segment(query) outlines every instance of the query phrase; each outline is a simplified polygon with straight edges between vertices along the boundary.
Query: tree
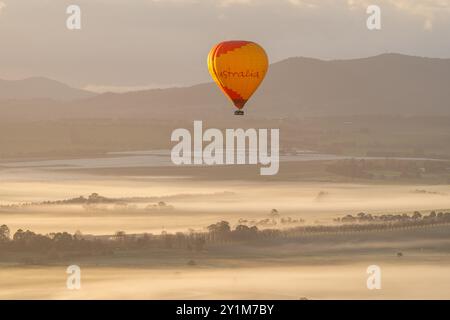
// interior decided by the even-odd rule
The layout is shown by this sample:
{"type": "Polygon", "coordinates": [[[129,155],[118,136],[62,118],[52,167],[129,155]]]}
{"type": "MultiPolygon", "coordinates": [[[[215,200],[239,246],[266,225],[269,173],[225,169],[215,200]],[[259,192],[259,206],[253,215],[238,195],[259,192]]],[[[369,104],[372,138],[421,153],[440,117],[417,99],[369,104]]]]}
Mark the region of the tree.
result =
{"type": "Polygon", "coordinates": [[[20,246],[32,248],[37,248],[41,249],[48,245],[51,240],[49,237],[37,234],[33,232],[28,230],[24,232],[24,231],[20,229],[14,234],[13,238],[14,242],[20,245],[20,246]]]}
{"type": "Polygon", "coordinates": [[[242,239],[247,239],[255,237],[258,233],[258,230],[256,226],[249,227],[245,225],[238,225],[233,233],[237,238],[242,239]]]}
{"type": "Polygon", "coordinates": [[[63,248],[67,248],[72,244],[73,238],[69,233],[65,232],[57,232],[59,233],[55,233],[52,239],[53,241],[58,247],[63,248]]]}
{"type": "Polygon", "coordinates": [[[115,240],[120,241],[124,241],[126,238],[126,233],[123,231],[117,231],[114,236],[115,240]]]}
{"type": "Polygon", "coordinates": [[[209,232],[212,239],[219,240],[224,240],[228,239],[231,231],[231,229],[228,221],[222,221],[217,223],[216,223],[209,226],[207,228],[209,232]]]}
{"type": "Polygon", "coordinates": [[[79,230],[77,230],[74,235],[73,238],[76,240],[81,240],[83,239],[83,235],[81,231],[79,230]]]}
{"type": "Polygon", "coordinates": [[[225,234],[230,232],[231,230],[229,223],[230,222],[224,221],[222,221],[215,224],[213,224],[207,227],[207,228],[210,233],[225,234]]]}
{"type": "Polygon", "coordinates": [[[420,212],[416,211],[415,211],[412,217],[414,220],[418,220],[422,218],[422,214],[420,212]]]}
{"type": "Polygon", "coordinates": [[[271,218],[278,218],[280,215],[277,209],[272,209],[269,215],[271,218]]]}
{"type": "Polygon", "coordinates": [[[0,242],[6,242],[10,240],[10,230],[7,225],[3,225],[1,226],[0,227],[0,242]]]}
{"type": "Polygon", "coordinates": [[[15,234],[14,233],[13,240],[16,242],[18,242],[22,240],[24,235],[24,231],[22,229],[18,229],[15,234]]]}

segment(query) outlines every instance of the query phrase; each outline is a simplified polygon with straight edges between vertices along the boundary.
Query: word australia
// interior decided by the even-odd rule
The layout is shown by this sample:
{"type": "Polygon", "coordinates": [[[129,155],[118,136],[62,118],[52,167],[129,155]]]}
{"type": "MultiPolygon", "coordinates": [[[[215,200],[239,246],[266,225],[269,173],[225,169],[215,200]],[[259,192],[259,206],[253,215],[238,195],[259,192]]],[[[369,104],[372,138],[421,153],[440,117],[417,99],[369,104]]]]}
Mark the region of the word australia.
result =
{"type": "Polygon", "coordinates": [[[270,129],[270,136],[269,129],[225,129],[224,132],[215,128],[210,128],[204,131],[202,121],[194,121],[192,135],[189,130],[182,128],[175,129],[172,133],[171,138],[171,142],[179,142],[172,148],[171,155],[171,160],[176,165],[228,165],[261,164],[260,175],[274,175],[278,173],[279,167],[279,129],[270,129]],[[269,150],[269,139],[270,141],[270,153],[269,150]]]}

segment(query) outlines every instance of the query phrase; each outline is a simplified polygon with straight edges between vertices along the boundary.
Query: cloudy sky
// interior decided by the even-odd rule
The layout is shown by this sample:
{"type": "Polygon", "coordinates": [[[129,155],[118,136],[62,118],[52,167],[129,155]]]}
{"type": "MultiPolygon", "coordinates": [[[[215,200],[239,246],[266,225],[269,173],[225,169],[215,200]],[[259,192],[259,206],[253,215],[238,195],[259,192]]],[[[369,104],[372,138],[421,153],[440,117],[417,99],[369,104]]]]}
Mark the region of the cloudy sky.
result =
{"type": "Polygon", "coordinates": [[[217,42],[229,39],[244,39],[259,42],[268,52],[271,62],[294,56],[305,56],[326,59],[337,59],[369,56],[387,52],[394,52],[424,56],[450,58],[450,0],[199,0],[0,0],[0,79],[17,79],[33,76],[43,76],[59,80],[74,86],[102,90],[110,89],[119,90],[193,84],[209,80],[205,60],[210,47],[217,42]],[[382,31],[368,31],[366,27],[366,9],[369,4],[378,4],[382,10],[382,31]],[[66,7],[71,4],[80,5],[82,12],[82,31],[69,31],[66,27],[66,7]]]}

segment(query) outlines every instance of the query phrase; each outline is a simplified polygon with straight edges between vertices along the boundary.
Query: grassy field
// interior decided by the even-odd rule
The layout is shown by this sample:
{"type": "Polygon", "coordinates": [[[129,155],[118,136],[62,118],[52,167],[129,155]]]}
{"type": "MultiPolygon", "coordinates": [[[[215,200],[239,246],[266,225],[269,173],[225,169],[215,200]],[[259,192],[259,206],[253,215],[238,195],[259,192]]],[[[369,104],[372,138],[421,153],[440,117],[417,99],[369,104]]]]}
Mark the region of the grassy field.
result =
{"type": "MultiPolygon", "coordinates": [[[[280,145],[283,150],[289,150],[293,148],[304,150],[312,150],[327,153],[361,156],[373,155],[382,156],[404,156],[449,158],[450,117],[360,116],[347,117],[289,118],[270,120],[247,117],[243,120],[209,120],[204,123],[205,127],[216,128],[280,128],[280,145]]],[[[170,134],[176,128],[192,128],[192,122],[180,121],[156,121],[149,119],[134,120],[118,119],[108,119],[105,115],[105,119],[85,119],[42,121],[0,121],[0,159],[28,158],[39,157],[48,158],[99,155],[112,151],[171,149],[170,134]]]]}

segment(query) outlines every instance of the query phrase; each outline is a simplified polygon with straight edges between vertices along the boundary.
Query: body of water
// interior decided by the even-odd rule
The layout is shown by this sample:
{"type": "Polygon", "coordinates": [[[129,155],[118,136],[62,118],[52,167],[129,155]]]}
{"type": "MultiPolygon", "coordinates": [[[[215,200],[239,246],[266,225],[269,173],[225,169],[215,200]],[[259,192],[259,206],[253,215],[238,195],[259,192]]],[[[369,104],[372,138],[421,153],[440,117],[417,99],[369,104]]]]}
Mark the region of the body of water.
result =
{"type": "MultiPolygon", "coordinates": [[[[89,158],[60,159],[30,160],[25,161],[3,162],[0,166],[7,168],[35,168],[58,169],[84,169],[107,168],[122,168],[145,167],[150,167],[173,166],[170,155],[170,150],[148,150],[146,151],[114,152],[108,153],[101,157],[89,158]]],[[[294,154],[284,154],[280,155],[280,162],[295,161],[316,161],[335,160],[354,159],[358,160],[363,159],[367,160],[380,159],[390,159],[410,161],[416,160],[442,161],[437,159],[425,158],[389,157],[358,157],[347,155],[326,154],[313,152],[301,152],[294,154]]]]}

